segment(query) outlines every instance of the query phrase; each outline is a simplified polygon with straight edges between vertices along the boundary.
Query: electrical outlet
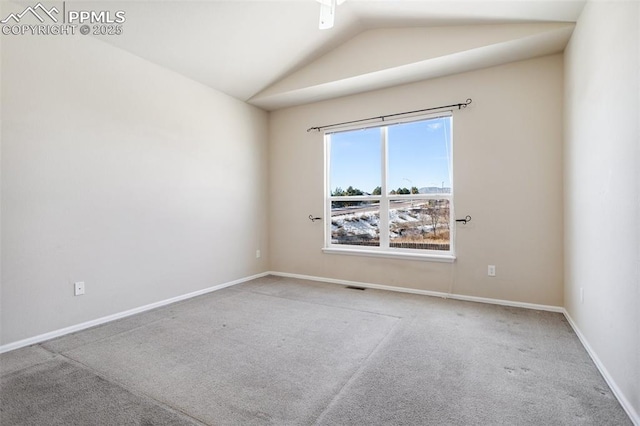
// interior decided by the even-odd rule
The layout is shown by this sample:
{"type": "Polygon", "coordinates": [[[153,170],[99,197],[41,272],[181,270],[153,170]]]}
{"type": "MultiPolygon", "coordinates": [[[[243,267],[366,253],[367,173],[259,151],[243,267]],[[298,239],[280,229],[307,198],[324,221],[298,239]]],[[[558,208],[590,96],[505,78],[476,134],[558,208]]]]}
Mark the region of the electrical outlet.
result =
{"type": "Polygon", "coordinates": [[[79,296],[85,294],[85,283],[83,282],[75,282],[74,285],[74,294],[75,296],[79,296]]]}
{"type": "Polygon", "coordinates": [[[497,276],[496,275],[496,269],[495,265],[488,265],[488,276],[493,277],[497,276]]]}
{"type": "Polygon", "coordinates": [[[256,258],[260,258],[261,256],[261,252],[258,248],[258,250],[256,250],[256,258]]]}

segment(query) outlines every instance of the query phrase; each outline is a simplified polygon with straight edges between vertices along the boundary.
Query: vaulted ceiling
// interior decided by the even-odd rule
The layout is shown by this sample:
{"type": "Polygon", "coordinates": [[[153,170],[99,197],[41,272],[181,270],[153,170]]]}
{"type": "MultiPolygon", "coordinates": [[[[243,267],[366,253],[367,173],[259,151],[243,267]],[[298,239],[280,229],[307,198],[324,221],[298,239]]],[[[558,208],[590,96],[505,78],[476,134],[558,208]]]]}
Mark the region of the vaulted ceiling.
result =
{"type": "Polygon", "coordinates": [[[465,71],[558,52],[564,50],[585,0],[348,0],[337,8],[334,29],[318,30],[320,4],[314,0],[263,1],[209,1],[84,2],[87,9],[124,10],[127,18],[122,35],[101,37],[105,41],[239,99],[269,110],[465,71]]]}

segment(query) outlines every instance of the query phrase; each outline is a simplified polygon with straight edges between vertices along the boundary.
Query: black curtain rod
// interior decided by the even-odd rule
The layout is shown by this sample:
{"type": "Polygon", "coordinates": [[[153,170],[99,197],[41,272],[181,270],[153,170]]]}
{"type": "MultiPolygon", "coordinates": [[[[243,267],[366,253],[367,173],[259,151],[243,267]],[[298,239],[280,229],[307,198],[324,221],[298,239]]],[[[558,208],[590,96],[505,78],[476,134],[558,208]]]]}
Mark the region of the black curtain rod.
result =
{"type": "Polygon", "coordinates": [[[437,110],[449,108],[457,107],[458,109],[465,108],[472,103],[472,99],[469,98],[463,103],[442,106],[410,111],[374,117],[344,122],[321,126],[313,127],[307,129],[307,132],[310,132],[314,130],[320,131],[323,129],[344,125],[357,123],[374,120],[379,120],[383,121],[387,118],[410,114],[437,110]]]}

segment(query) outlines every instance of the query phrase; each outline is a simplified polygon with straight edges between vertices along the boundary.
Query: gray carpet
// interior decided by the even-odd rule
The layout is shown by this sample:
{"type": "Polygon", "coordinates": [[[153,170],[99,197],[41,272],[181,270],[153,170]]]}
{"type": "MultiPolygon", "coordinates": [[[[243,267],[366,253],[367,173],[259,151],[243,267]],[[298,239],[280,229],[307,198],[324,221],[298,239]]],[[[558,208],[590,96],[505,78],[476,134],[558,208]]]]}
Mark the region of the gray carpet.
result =
{"type": "Polygon", "coordinates": [[[197,424],[187,417],[175,413],[143,397],[137,396],[114,383],[109,382],[87,370],[60,359],[55,359],[2,377],[2,408],[0,420],[3,425],[81,425],[103,424],[124,425],[192,425],[197,424]]]}
{"type": "Polygon", "coordinates": [[[210,425],[432,425],[631,425],[629,420],[562,315],[551,313],[373,290],[357,291],[335,285],[274,277],[266,277],[0,356],[2,375],[0,393],[1,424],[48,425],[52,424],[157,425],[205,424],[210,425]]]}

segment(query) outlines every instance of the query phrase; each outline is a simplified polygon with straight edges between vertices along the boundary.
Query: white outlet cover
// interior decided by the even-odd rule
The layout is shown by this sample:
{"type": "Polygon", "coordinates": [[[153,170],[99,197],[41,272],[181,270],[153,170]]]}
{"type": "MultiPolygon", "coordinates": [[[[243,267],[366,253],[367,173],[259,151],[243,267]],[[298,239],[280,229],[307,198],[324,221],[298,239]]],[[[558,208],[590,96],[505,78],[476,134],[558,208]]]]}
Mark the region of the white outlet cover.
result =
{"type": "Polygon", "coordinates": [[[85,283],[83,282],[75,282],[74,285],[74,295],[77,296],[85,294],[85,283]]]}

